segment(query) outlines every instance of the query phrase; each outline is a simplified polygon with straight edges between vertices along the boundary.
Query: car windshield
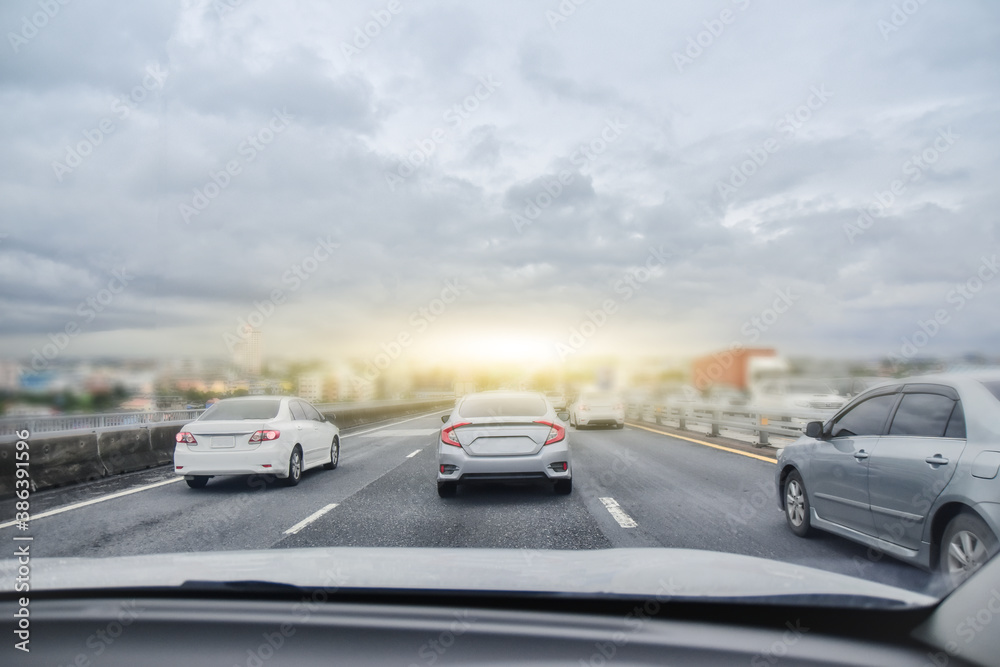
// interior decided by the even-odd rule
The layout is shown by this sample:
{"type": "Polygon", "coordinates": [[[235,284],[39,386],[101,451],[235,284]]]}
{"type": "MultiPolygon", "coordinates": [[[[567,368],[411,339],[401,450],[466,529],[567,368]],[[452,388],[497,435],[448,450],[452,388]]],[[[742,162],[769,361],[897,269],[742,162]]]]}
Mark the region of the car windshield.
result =
{"type": "MultiPolygon", "coordinates": [[[[224,580],[336,586],[339,563],[345,590],[495,586],[492,593],[654,595],[668,574],[690,597],[764,600],[794,588],[815,597],[805,603],[865,606],[872,600],[939,600],[1000,548],[996,434],[1000,416],[1000,2],[672,0],[369,0],[158,0],[123,2],[0,1],[0,430],[0,540],[30,537],[38,585],[116,586],[110,574],[153,587],[224,580]],[[924,385],[925,400],[861,393],[855,378],[924,385]]],[[[0,573],[19,567],[7,548],[0,573]]]]}
{"type": "Polygon", "coordinates": [[[546,403],[538,396],[490,396],[465,399],[460,405],[459,414],[462,418],[502,417],[512,416],[534,417],[546,415],[547,410],[546,403]]]}
{"type": "Polygon", "coordinates": [[[199,421],[248,420],[269,420],[277,417],[280,407],[280,400],[229,400],[221,401],[211,406],[200,416],[199,421]]]}

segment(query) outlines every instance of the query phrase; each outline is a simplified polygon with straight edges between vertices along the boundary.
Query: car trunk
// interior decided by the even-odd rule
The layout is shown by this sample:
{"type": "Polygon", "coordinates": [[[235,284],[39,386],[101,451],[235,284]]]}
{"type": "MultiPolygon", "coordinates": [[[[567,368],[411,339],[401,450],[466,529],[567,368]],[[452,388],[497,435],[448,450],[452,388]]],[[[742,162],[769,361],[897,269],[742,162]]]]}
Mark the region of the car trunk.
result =
{"type": "Polygon", "coordinates": [[[222,420],[216,421],[196,422],[192,423],[189,430],[194,436],[198,443],[197,447],[202,447],[213,450],[250,450],[258,448],[260,443],[249,443],[250,436],[256,431],[271,428],[267,422],[258,420],[222,420]]]}
{"type": "Polygon", "coordinates": [[[612,410],[620,402],[613,397],[607,396],[592,396],[588,397],[584,397],[581,403],[591,409],[599,409],[603,411],[612,410]]]}
{"type": "Polygon", "coordinates": [[[472,424],[458,428],[453,432],[465,451],[472,456],[506,456],[533,455],[540,450],[548,436],[551,428],[547,425],[534,423],[529,418],[498,422],[494,419],[479,421],[473,420],[472,424]]]}

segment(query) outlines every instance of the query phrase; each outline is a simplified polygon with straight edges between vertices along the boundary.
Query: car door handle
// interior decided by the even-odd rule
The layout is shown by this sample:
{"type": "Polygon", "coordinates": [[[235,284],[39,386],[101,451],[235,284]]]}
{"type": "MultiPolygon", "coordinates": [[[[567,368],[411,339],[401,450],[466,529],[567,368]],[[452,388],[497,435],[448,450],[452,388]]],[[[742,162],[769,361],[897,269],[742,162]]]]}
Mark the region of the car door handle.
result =
{"type": "Polygon", "coordinates": [[[938,454],[932,457],[925,458],[925,462],[932,465],[945,465],[949,463],[949,459],[945,458],[938,454]]]}
{"type": "Polygon", "coordinates": [[[854,454],[854,457],[859,461],[869,458],[869,454],[863,450],[860,450],[854,454]]]}

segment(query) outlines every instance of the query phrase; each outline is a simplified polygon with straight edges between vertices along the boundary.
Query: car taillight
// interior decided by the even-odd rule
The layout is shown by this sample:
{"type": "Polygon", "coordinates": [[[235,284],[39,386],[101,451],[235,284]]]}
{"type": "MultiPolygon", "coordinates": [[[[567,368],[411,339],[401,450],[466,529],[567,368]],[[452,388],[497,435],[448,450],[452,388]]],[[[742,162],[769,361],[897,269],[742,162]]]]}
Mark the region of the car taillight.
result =
{"type": "Polygon", "coordinates": [[[193,444],[197,444],[197,441],[191,432],[178,432],[175,437],[177,443],[193,444]]]}
{"type": "Polygon", "coordinates": [[[466,422],[464,423],[456,423],[441,430],[441,442],[448,445],[459,447],[462,445],[452,435],[454,430],[463,426],[470,425],[466,422]]]}
{"type": "Polygon", "coordinates": [[[259,430],[252,434],[249,440],[250,443],[259,443],[263,441],[269,441],[278,439],[280,436],[280,431],[274,430],[259,430]]]}
{"type": "Polygon", "coordinates": [[[618,411],[624,410],[624,404],[622,403],[617,403],[615,406],[615,410],[618,411]]]}
{"type": "Polygon", "coordinates": [[[589,407],[585,404],[581,404],[578,409],[580,411],[588,411],[589,409],[589,407]]]}
{"type": "Polygon", "coordinates": [[[549,426],[550,429],[544,445],[546,445],[561,441],[565,438],[565,428],[557,424],[545,421],[536,421],[533,423],[549,426]]]}

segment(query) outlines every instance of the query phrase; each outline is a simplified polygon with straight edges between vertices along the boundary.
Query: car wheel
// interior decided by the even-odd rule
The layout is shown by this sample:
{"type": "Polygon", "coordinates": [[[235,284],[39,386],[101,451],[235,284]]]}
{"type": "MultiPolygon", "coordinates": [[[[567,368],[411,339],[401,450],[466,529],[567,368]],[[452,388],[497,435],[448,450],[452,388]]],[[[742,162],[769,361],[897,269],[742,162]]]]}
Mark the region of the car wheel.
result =
{"type": "Polygon", "coordinates": [[[339,438],[335,436],[332,443],[331,448],[330,462],[324,464],[324,470],[332,470],[336,469],[339,463],[339,455],[340,449],[339,438]]]}
{"type": "Polygon", "coordinates": [[[811,532],[810,506],[805,487],[800,474],[796,471],[792,471],[787,476],[784,486],[784,502],[786,520],[791,531],[800,537],[807,537],[811,532]]]}
{"type": "Polygon", "coordinates": [[[454,497],[457,492],[457,483],[453,482],[438,482],[437,485],[438,495],[443,498],[454,497]]]}
{"type": "Polygon", "coordinates": [[[197,489],[204,488],[207,484],[210,478],[209,476],[195,476],[189,479],[185,479],[186,483],[190,488],[197,489]]]}
{"type": "Polygon", "coordinates": [[[952,519],[948,524],[943,535],[940,550],[939,565],[943,574],[952,579],[955,584],[962,582],[978,569],[998,551],[998,541],[989,528],[979,517],[970,513],[962,513],[952,519]]]}
{"type": "Polygon", "coordinates": [[[554,486],[554,490],[557,495],[569,495],[572,491],[572,482],[571,478],[566,480],[559,480],[555,482],[554,486]]]}
{"type": "Polygon", "coordinates": [[[290,487],[295,486],[299,483],[302,473],[302,452],[297,445],[293,450],[289,460],[288,471],[288,476],[283,480],[285,485],[290,487]]]}
{"type": "Polygon", "coordinates": [[[616,424],[615,428],[618,429],[623,429],[624,427],[624,423],[619,423],[621,424],[616,424]]]}

